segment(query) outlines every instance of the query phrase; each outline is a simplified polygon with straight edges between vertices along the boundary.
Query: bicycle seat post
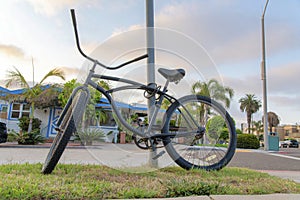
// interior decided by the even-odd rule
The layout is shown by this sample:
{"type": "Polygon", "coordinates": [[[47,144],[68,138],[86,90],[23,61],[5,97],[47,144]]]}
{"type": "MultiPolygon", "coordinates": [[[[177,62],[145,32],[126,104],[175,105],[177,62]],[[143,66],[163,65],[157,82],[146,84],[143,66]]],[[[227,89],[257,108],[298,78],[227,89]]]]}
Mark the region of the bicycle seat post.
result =
{"type": "Polygon", "coordinates": [[[89,73],[85,81],[84,85],[88,86],[89,83],[92,78],[93,74],[95,73],[95,69],[97,65],[97,61],[95,61],[92,67],[89,71],[89,73]]]}
{"type": "MultiPolygon", "coordinates": [[[[153,113],[151,118],[149,122],[150,122],[149,126],[147,127],[149,127],[147,131],[149,133],[150,130],[151,132],[151,129],[154,124],[156,120],[157,115],[161,107],[162,102],[164,97],[164,95],[161,95],[158,100],[155,104],[155,108],[154,113],[153,113]]],[[[171,81],[167,80],[162,91],[163,94],[167,92],[167,88],[169,84],[169,82],[171,81]]]]}
{"type": "MultiPolygon", "coordinates": [[[[157,106],[159,110],[160,109],[164,96],[165,95],[161,95],[156,103],[156,108],[157,106]]],[[[163,94],[167,92],[167,88],[169,84],[169,82],[171,81],[167,80],[162,91],[163,94]]]]}

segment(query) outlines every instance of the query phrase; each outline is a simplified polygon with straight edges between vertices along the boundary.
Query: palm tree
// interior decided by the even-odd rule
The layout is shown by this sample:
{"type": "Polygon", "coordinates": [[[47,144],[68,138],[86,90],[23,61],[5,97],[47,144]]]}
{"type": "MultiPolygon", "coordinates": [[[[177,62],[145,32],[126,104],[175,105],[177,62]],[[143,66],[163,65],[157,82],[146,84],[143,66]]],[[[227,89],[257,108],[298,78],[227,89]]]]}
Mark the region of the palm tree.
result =
{"type": "MultiPolygon", "coordinates": [[[[192,86],[192,93],[198,95],[206,96],[218,101],[224,102],[225,103],[225,107],[229,108],[230,106],[230,102],[233,96],[234,92],[230,87],[225,87],[218,82],[217,80],[213,79],[212,79],[207,82],[199,82],[201,81],[195,82],[192,86]]],[[[201,105],[199,108],[200,117],[201,121],[200,120],[201,124],[205,125],[208,119],[207,120],[207,116],[209,113],[209,107],[205,105],[201,105]]]]}
{"type": "Polygon", "coordinates": [[[246,94],[246,96],[242,98],[241,97],[239,101],[240,105],[240,109],[242,112],[246,112],[247,116],[248,132],[250,135],[250,127],[252,119],[252,114],[257,112],[261,106],[261,101],[256,98],[254,94],[246,94]]]}
{"type": "Polygon", "coordinates": [[[280,121],[278,115],[274,112],[268,112],[267,114],[268,118],[268,122],[269,128],[270,130],[268,131],[273,132],[272,128],[275,127],[277,127],[279,125],[280,121]]]}
{"type": "Polygon", "coordinates": [[[258,135],[263,132],[263,124],[261,120],[257,121],[253,121],[252,123],[253,127],[251,130],[255,132],[256,132],[257,136],[258,135]]]}
{"type": "Polygon", "coordinates": [[[36,84],[32,87],[31,88],[28,82],[27,82],[25,78],[19,70],[15,67],[14,66],[14,70],[12,70],[8,71],[6,86],[7,88],[14,84],[18,85],[25,88],[24,96],[29,103],[30,101],[30,114],[29,116],[30,120],[28,129],[28,133],[32,131],[32,122],[34,117],[35,103],[35,99],[43,92],[42,87],[43,83],[47,78],[52,77],[58,77],[64,80],[65,80],[64,74],[63,71],[57,68],[51,70],[43,77],[41,81],[36,84]]]}
{"type": "Polygon", "coordinates": [[[207,96],[215,100],[217,100],[225,103],[225,107],[229,108],[230,106],[230,102],[233,96],[234,92],[230,87],[225,87],[218,82],[217,80],[213,79],[212,79],[207,82],[208,83],[198,81],[192,85],[192,93],[195,94],[205,96],[207,96]]]}

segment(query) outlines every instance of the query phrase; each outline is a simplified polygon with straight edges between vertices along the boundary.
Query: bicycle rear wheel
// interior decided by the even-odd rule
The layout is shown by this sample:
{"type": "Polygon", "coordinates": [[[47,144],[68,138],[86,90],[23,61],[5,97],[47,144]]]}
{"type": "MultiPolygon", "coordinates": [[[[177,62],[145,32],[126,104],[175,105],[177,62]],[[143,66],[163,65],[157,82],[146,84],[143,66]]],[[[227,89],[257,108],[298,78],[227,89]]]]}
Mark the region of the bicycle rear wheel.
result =
{"type": "Polygon", "coordinates": [[[209,170],[218,170],[227,165],[234,155],[236,146],[236,134],[233,120],[226,110],[218,103],[205,96],[190,95],[182,98],[172,104],[168,109],[166,113],[165,122],[163,129],[163,133],[176,133],[176,136],[166,137],[163,142],[168,153],[173,160],[180,166],[185,169],[190,169],[195,168],[209,170]],[[205,132],[203,131],[205,127],[205,132]]]}
{"type": "Polygon", "coordinates": [[[54,169],[63,153],[72,134],[76,131],[76,126],[81,123],[80,122],[82,118],[87,101],[88,97],[87,93],[81,90],[74,95],[74,97],[69,99],[70,102],[67,103],[70,105],[65,107],[66,111],[63,111],[63,117],[62,115],[60,120],[59,118],[60,123],[57,134],[50,148],[50,149],[43,166],[42,171],[43,174],[50,174],[54,169]]]}

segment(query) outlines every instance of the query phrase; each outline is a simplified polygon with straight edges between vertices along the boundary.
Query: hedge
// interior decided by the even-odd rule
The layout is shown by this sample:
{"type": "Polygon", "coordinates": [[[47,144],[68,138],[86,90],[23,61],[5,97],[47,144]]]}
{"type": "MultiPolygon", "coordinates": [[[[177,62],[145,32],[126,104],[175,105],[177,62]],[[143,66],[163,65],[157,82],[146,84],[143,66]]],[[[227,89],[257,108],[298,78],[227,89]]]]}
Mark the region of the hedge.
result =
{"type": "Polygon", "coordinates": [[[258,138],[254,135],[250,134],[238,134],[237,137],[237,148],[250,149],[257,149],[261,146],[260,145],[258,138]]]}

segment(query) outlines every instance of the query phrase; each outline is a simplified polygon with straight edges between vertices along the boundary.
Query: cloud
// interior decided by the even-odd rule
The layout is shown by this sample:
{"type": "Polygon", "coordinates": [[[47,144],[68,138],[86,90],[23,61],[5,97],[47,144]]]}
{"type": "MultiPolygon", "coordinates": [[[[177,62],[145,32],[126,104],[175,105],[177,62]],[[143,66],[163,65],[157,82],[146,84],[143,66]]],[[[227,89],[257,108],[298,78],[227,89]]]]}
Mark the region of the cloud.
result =
{"type": "MultiPolygon", "coordinates": [[[[300,62],[293,62],[285,64],[276,66],[268,70],[267,79],[267,90],[268,110],[271,110],[277,113],[281,118],[281,123],[294,123],[300,120],[298,116],[300,109],[300,99],[299,90],[300,80],[298,75],[300,74],[300,62]]],[[[258,99],[262,100],[262,82],[259,75],[248,75],[240,78],[224,76],[223,79],[224,81],[224,85],[228,86],[234,89],[235,93],[234,99],[231,107],[230,112],[234,118],[238,121],[245,121],[242,114],[238,109],[239,105],[237,100],[242,97],[246,94],[255,94],[258,98],[258,99]]],[[[261,110],[255,115],[258,120],[262,115],[262,107],[261,110]]]]}
{"type": "Polygon", "coordinates": [[[29,4],[33,6],[36,13],[38,13],[49,16],[53,16],[57,14],[60,11],[66,8],[70,9],[71,8],[81,7],[94,8],[98,8],[102,9],[103,8],[110,9],[116,12],[119,12],[129,8],[137,4],[139,2],[138,1],[131,0],[127,0],[125,4],[123,0],[104,1],[102,0],[26,0],[29,4]]]}
{"type": "Polygon", "coordinates": [[[0,54],[1,52],[9,56],[12,56],[18,58],[24,58],[25,55],[22,49],[16,46],[12,45],[0,44],[0,54]]]}
{"type": "Polygon", "coordinates": [[[79,69],[75,68],[68,67],[64,66],[60,67],[57,67],[62,70],[63,70],[63,71],[67,76],[71,76],[78,75],[80,71],[79,69]]]}
{"type": "Polygon", "coordinates": [[[65,8],[69,8],[76,7],[83,4],[83,5],[90,6],[95,5],[97,1],[95,0],[41,0],[27,0],[27,2],[33,6],[35,11],[35,12],[49,16],[53,16],[54,15],[60,11],[65,8]]]}
{"type": "Polygon", "coordinates": [[[277,94],[282,94],[289,95],[293,94],[298,90],[300,83],[299,75],[300,73],[300,62],[292,62],[294,63],[289,63],[282,65],[280,65],[269,70],[268,77],[267,75],[269,91],[272,93],[277,94]]]}
{"type": "MultiPolygon", "coordinates": [[[[282,65],[279,65],[273,68],[267,69],[267,91],[269,95],[282,95],[293,96],[298,89],[298,87],[300,84],[299,73],[300,75],[300,62],[291,63],[286,64],[282,65]]],[[[262,93],[262,81],[259,74],[255,74],[251,75],[240,77],[242,78],[236,77],[223,76],[224,84],[229,86],[233,88],[238,94],[245,94],[247,93],[259,95],[262,93]]]]}
{"type": "Polygon", "coordinates": [[[184,3],[167,6],[160,12],[156,18],[156,22],[159,26],[166,27],[186,33],[207,48],[208,52],[213,53],[218,60],[230,59],[232,61],[241,55],[244,58],[248,56],[249,58],[249,53],[248,49],[254,44],[253,40],[259,40],[259,34],[253,34],[253,19],[247,16],[241,15],[231,11],[230,4],[215,5],[214,3],[202,3],[198,2],[190,3],[184,3]],[[240,37],[240,35],[245,35],[247,36],[240,37]],[[236,54],[240,54],[237,57],[236,54]]]}
{"type": "MultiPolygon", "coordinates": [[[[253,2],[253,5],[243,5],[238,2],[228,1],[218,4],[214,1],[205,2],[195,1],[190,1],[166,6],[158,13],[155,19],[156,24],[161,27],[166,27],[186,33],[204,46],[218,64],[225,64],[250,60],[254,58],[259,58],[261,53],[261,24],[260,19],[261,11],[261,7],[258,2],[253,2]],[[247,9],[249,12],[242,12],[243,9],[247,9]]],[[[268,56],[275,55],[292,48],[299,48],[300,44],[299,36],[300,30],[293,20],[281,19],[277,19],[273,16],[272,20],[275,23],[266,23],[266,39],[268,56]]],[[[269,17],[267,21],[271,21],[269,17]]]]}
{"type": "Polygon", "coordinates": [[[258,76],[246,76],[242,78],[226,77],[224,75],[223,79],[224,81],[224,85],[231,87],[235,92],[235,96],[241,96],[245,94],[254,94],[258,95],[261,94],[262,82],[258,76]]]}
{"type": "Polygon", "coordinates": [[[300,105],[299,103],[300,99],[300,95],[287,96],[277,95],[279,96],[271,95],[268,97],[270,101],[271,101],[275,108],[276,107],[282,107],[286,110],[284,111],[300,111],[300,105]]]}
{"type": "Polygon", "coordinates": [[[133,31],[144,28],[145,27],[139,24],[134,24],[136,25],[132,25],[128,28],[118,28],[114,30],[110,37],[112,37],[116,36],[125,32],[132,31],[133,31]]]}

